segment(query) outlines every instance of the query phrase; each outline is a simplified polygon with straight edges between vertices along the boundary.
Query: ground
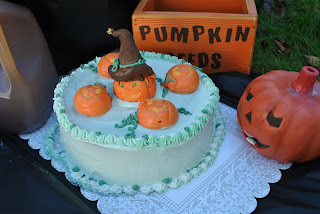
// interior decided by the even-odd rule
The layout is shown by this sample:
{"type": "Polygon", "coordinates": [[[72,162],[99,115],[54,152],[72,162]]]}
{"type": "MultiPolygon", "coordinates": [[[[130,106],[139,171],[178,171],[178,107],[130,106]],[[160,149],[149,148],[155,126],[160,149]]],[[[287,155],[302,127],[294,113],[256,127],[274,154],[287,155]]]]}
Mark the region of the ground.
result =
{"type": "Polygon", "coordinates": [[[255,45],[254,50],[252,68],[260,73],[266,73],[272,70],[277,70],[300,71],[301,68],[306,65],[311,65],[304,59],[303,55],[310,55],[320,57],[320,0],[274,0],[275,5],[270,12],[266,12],[263,5],[266,0],[255,0],[258,12],[258,21],[255,45]],[[282,52],[278,49],[274,41],[274,38],[281,40],[292,47],[292,51],[288,50],[290,47],[282,52]],[[291,53],[285,53],[286,51],[291,53]]]}

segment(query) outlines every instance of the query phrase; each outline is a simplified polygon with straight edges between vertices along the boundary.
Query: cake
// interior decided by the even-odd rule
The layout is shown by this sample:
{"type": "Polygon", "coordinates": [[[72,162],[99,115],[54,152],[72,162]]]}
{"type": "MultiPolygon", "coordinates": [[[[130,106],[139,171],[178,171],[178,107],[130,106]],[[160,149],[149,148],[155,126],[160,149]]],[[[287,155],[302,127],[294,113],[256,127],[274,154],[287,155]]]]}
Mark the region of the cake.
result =
{"type": "Polygon", "coordinates": [[[101,58],[97,57],[89,63],[82,65],[68,76],[64,77],[56,87],[54,94],[54,108],[60,127],[60,141],[68,157],[75,166],[69,176],[73,183],[81,184],[82,177],[91,178],[85,182],[97,181],[98,192],[111,193],[118,195],[122,193],[132,194],[137,192],[150,193],[154,191],[163,192],[169,187],[176,188],[198,176],[201,171],[205,171],[212,163],[217,153],[224,134],[224,126],[217,103],[219,99],[219,91],[210,78],[198,68],[193,66],[199,77],[199,86],[191,93],[181,94],[172,92],[164,87],[162,83],[166,81],[166,75],[170,68],[180,64],[192,65],[174,56],[158,53],[141,51],[141,56],[147,66],[153,69],[154,74],[149,72],[149,75],[157,75],[156,91],[153,98],[147,99],[141,102],[131,102],[119,99],[114,92],[114,84],[115,80],[101,76],[96,69],[101,58]],[[98,116],[87,116],[77,111],[73,104],[74,97],[78,90],[88,85],[103,86],[112,100],[112,105],[108,112],[98,116]],[[152,102],[171,103],[179,110],[179,116],[173,125],[159,129],[146,128],[138,123],[130,123],[125,126],[126,121],[135,121],[149,119],[138,115],[138,108],[144,104],[150,106],[152,102]],[[129,124],[135,124],[134,128],[129,124]]]}

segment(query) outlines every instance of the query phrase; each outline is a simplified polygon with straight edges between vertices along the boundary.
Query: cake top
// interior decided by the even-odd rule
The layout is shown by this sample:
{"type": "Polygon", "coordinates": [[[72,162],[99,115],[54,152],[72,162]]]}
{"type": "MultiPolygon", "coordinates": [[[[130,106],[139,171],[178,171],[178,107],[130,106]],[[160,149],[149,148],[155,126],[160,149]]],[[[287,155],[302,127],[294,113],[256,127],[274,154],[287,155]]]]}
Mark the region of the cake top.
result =
{"type": "MultiPolygon", "coordinates": [[[[188,94],[179,94],[169,91],[164,99],[170,101],[178,108],[184,108],[193,114],[191,115],[180,115],[177,123],[171,127],[166,129],[154,130],[147,129],[139,125],[136,130],[134,138],[125,138],[125,134],[129,131],[125,129],[119,129],[115,128],[115,124],[119,124],[131,114],[135,115],[139,103],[132,103],[120,100],[113,94],[113,80],[102,77],[96,73],[96,66],[101,58],[96,59],[80,67],[70,75],[62,79],[55,89],[54,102],[54,109],[60,124],[62,128],[76,138],[106,146],[126,149],[159,148],[185,143],[191,138],[195,136],[207,124],[212,113],[219,99],[218,91],[211,79],[198,68],[194,67],[200,78],[200,83],[198,88],[195,92],[188,94]],[[104,115],[97,117],[90,117],[80,114],[73,108],[72,99],[78,89],[86,85],[95,83],[96,81],[106,86],[109,94],[112,98],[112,107],[109,112],[104,115]]],[[[167,71],[172,67],[178,64],[188,63],[181,59],[167,55],[148,52],[141,52],[142,57],[146,59],[146,63],[151,67],[159,78],[165,79],[167,71]]],[[[157,91],[155,95],[155,99],[163,99],[163,87],[157,82],[157,91]]]]}

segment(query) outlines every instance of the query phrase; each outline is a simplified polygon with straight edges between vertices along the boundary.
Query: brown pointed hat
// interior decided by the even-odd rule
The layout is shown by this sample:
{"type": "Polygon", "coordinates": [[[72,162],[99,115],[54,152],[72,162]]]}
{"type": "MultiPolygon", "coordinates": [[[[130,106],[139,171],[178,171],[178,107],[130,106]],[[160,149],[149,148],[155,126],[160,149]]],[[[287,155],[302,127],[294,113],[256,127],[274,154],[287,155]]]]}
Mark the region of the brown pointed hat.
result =
{"type": "Polygon", "coordinates": [[[107,32],[115,37],[118,37],[120,40],[120,51],[119,60],[115,60],[113,64],[108,67],[108,72],[112,79],[116,81],[134,81],[138,80],[143,81],[147,77],[153,75],[154,73],[151,67],[146,64],[139,51],[133,39],[132,35],[128,30],[124,29],[114,30],[109,28],[107,32]]]}

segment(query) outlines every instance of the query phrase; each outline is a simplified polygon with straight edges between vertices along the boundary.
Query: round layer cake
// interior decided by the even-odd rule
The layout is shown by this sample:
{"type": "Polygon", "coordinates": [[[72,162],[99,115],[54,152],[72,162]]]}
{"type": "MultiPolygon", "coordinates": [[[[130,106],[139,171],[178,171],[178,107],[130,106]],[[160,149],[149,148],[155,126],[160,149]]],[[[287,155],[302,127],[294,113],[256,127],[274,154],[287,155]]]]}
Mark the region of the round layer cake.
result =
{"type": "MultiPolygon", "coordinates": [[[[56,88],[54,98],[54,111],[56,112],[60,127],[60,140],[69,157],[75,165],[86,172],[91,177],[102,180],[106,183],[124,186],[140,186],[149,185],[161,182],[168,183],[173,179],[189,171],[203,163],[212,143],[214,133],[213,118],[215,108],[219,99],[218,90],[208,76],[195,67],[200,77],[200,83],[196,91],[188,94],[180,94],[169,91],[164,95],[162,86],[158,81],[157,90],[154,99],[164,99],[170,101],[178,108],[184,108],[192,114],[179,114],[179,119],[174,125],[164,129],[152,130],[138,125],[135,131],[135,137],[127,138],[128,127],[118,128],[114,125],[119,124],[131,114],[136,114],[139,103],[122,101],[115,96],[113,89],[113,80],[99,75],[96,70],[100,57],[82,66],[68,76],[63,78],[56,88]],[[81,114],[74,109],[73,98],[77,91],[83,86],[98,83],[105,85],[108,93],[112,99],[112,106],[108,112],[100,116],[92,117],[81,114]]],[[[142,57],[146,60],[146,64],[150,66],[158,77],[164,80],[169,69],[178,64],[187,63],[173,56],[148,52],[141,52],[142,57]]]]}

